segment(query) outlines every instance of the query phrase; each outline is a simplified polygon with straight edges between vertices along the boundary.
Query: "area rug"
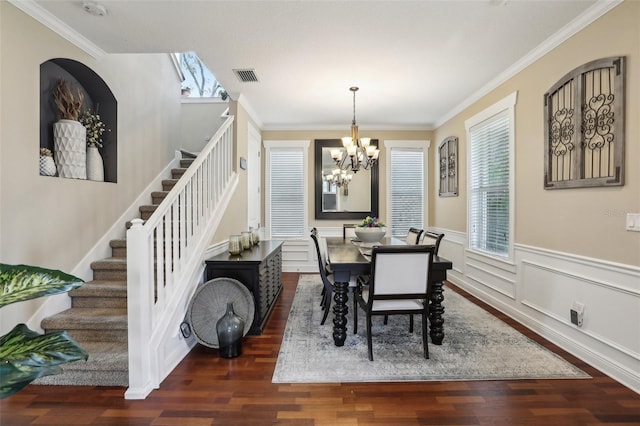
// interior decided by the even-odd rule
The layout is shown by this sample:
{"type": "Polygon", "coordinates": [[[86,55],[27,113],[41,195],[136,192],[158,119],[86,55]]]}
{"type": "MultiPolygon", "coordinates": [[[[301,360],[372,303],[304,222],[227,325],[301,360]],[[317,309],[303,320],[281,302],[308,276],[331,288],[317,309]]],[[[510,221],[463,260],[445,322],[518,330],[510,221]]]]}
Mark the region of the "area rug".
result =
{"type": "Polygon", "coordinates": [[[358,335],[353,334],[351,297],[347,339],[343,347],[335,347],[332,336],[333,326],[331,312],[324,326],[320,324],[323,313],[319,305],[322,286],[319,275],[301,275],[286,326],[272,381],[278,383],[388,382],[486,380],[590,378],[588,374],[551,352],[453,291],[445,289],[444,312],[445,339],[442,345],[429,344],[429,360],[422,357],[421,328],[420,319],[416,316],[414,333],[409,334],[408,316],[391,316],[385,326],[382,317],[374,317],[372,330],[374,362],[368,360],[366,330],[363,311],[359,311],[358,335]]]}

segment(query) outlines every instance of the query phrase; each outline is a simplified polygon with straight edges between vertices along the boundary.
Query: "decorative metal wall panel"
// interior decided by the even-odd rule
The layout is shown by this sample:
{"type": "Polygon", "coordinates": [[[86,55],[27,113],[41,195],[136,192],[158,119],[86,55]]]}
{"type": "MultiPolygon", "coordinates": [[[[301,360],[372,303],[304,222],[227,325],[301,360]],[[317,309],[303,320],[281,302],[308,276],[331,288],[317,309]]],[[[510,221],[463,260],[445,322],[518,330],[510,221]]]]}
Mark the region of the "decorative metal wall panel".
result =
{"type": "Polygon", "coordinates": [[[544,187],[548,189],[604,186],[618,186],[624,184],[625,60],[624,56],[601,59],[585,64],[566,75],[544,95],[545,127],[545,168],[544,187]]]}
{"type": "Polygon", "coordinates": [[[439,196],[458,196],[458,138],[452,136],[445,139],[439,146],[439,173],[440,177],[439,182],[439,196]]]}

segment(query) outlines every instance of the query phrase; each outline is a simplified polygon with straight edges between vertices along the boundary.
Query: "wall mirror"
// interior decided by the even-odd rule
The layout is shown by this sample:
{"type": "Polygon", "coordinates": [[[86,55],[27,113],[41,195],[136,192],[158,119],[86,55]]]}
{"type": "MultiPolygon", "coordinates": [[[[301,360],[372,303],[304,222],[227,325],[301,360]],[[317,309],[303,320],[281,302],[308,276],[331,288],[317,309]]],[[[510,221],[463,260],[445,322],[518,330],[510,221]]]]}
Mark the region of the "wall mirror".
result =
{"type": "MultiPolygon", "coordinates": [[[[334,178],[333,181],[326,177],[330,175],[338,175],[336,163],[331,156],[331,149],[343,147],[340,139],[324,139],[315,141],[315,164],[314,171],[315,193],[315,219],[342,219],[361,220],[368,216],[378,216],[378,163],[368,170],[362,169],[356,172],[347,171],[345,176],[334,178]]],[[[372,140],[372,144],[378,144],[378,140],[372,140]]]]}

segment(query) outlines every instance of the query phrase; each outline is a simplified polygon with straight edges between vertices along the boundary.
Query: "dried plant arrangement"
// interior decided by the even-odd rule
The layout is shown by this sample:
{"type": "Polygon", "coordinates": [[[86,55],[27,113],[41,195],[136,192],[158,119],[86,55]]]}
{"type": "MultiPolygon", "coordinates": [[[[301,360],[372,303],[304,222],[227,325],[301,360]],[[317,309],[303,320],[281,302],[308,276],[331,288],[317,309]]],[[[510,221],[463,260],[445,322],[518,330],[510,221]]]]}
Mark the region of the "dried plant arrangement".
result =
{"type": "Polygon", "coordinates": [[[53,91],[53,96],[55,104],[58,110],[59,119],[65,119],[78,121],[81,108],[83,104],[84,98],[83,94],[80,88],[76,88],[75,94],[64,79],[60,77],[53,91]]]}
{"type": "Polygon", "coordinates": [[[40,156],[51,157],[53,156],[52,151],[46,148],[40,148],[40,156]]]}
{"type": "Polygon", "coordinates": [[[105,131],[108,132],[110,131],[102,120],[97,112],[91,112],[90,110],[86,110],[80,115],[79,120],[84,126],[86,129],[87,146],[90,147],[103,148],[103,141],[102,136],[105,131]]]}

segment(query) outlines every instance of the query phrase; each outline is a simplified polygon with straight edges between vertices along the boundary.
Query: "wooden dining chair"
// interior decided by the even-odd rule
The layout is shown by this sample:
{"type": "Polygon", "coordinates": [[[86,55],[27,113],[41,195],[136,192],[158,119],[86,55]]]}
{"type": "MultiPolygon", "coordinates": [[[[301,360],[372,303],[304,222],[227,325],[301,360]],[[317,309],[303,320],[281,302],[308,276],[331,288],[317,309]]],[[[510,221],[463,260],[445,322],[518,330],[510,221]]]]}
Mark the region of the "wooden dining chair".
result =
{"type": "MultiPolygon", "coordinates": [[[[333,296],[333,290],[334,282],[332,274],[328,268],[328,264],[326,260],[326,239],[318,237],[317,234],[312,232],[311,237],[315,244],[318,260],[318,266],[320,275],[323,285],[323,289],[321,299],[321,306],[324,312],[323,317],[321,321],[321,325],[324,325],[329,313],[333,296]]],[[[349,290],[352,291],[356,288],[358,282],[357,277],[351,277],[349,284],[349,290]]]]}
{"type": "Polygon", "coordinates": [[[324,325],[328,314],[331,303],[333,286],[333,282],[329,279],[329,275],[327,274],[325,262],[322,255],[317,235],[312,232],[311,237],[314,242],[316,249],[318,261],[319,274],[323,284],[323,289],[321,293],[321,302],[320,304],[324,312],[323,317],[321,321],[321,325],[324,325]]]}
{"type": "Polygon", "coordinates": [[[420,240],[423,230],[412,227],[409,230],[405,240],[406,244],[413,245],[418,244],[420,240]]]}
{"type": "MultiPolygon", "coordinates": [[[[410,332],[413,332],[413,314],[421,314],[423,350],[424,359],[428,359],[427,322],[429,307],[429,299],[431,286],[429,278],[432,268],[433,255],[434,247],[425,245],[407,245],[405,246],[384,246],[374,247],[372,251],[371,270],[371,277],[368,288],[358,288],[354,296],[358,306],[365,312],[366,319],[368,350],[369,360],[373,361],[372,336],[372,317],[376,315],[410,315],[410,332]]],[[[354,309],[354,334],[357,334],[357,321],[358,309],[354,309]]]]}
{"type": "Polygon", "coordinates": [[[444,233],[438,233],[431,231],[425,231],[419,241],[419,244],[426,245],[434,245],[434,255],[438,255],[440,245],[441,241],[445,235],[444,233]]]}

